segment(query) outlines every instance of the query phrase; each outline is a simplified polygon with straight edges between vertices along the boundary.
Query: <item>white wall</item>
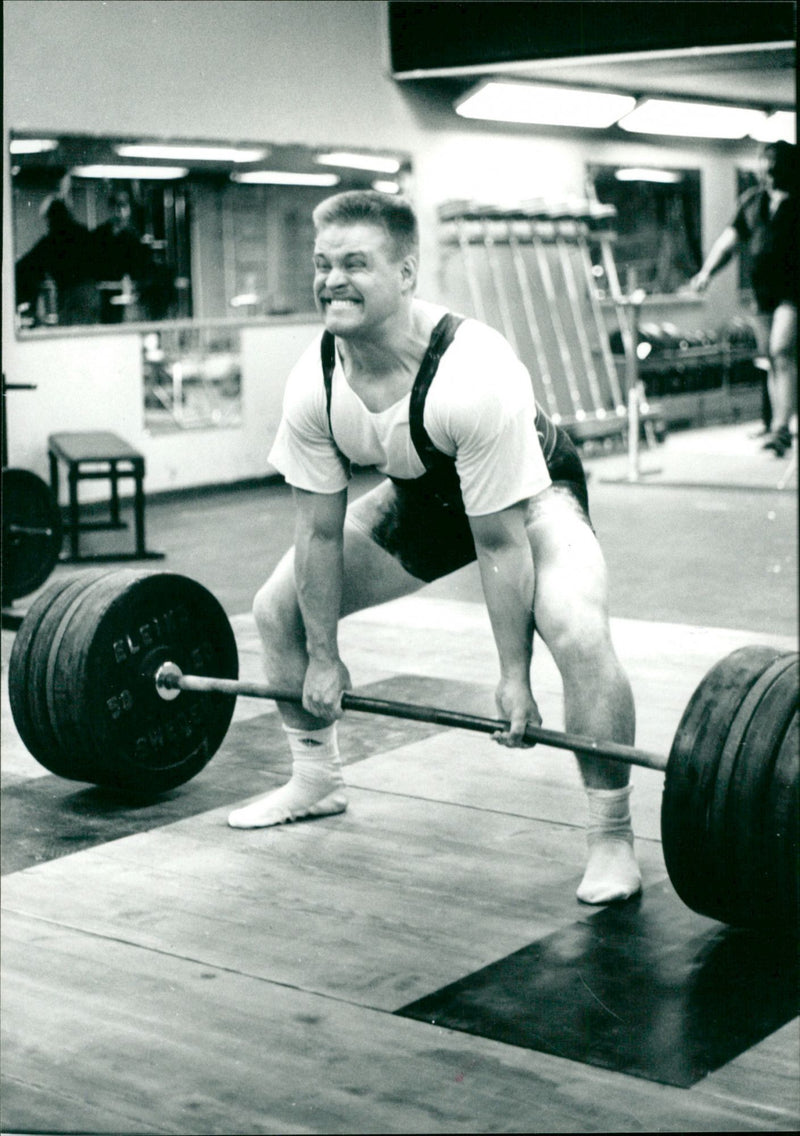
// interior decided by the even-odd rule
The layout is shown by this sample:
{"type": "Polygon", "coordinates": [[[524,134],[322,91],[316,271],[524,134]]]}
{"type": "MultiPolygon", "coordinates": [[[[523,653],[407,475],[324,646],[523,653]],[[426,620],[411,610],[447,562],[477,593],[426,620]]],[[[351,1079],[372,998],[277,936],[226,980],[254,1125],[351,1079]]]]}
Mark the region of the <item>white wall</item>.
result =
{"type": "MultiPolygon", "coordinates": [[[[120,134],[380,147],[410,151],[415,166],[414,193],[422,228],[421,292],[441,300],[435,207],[448,198],[554,197],[582,194],[584,164],[591,161],[684,165],[702,169],[704,242],[706,247],[734,211],[736,158],[753,159],[753,146],[653,145],[641,140],[608,143],[601,137],[559,138],[516,127],[498,128],[462,121],[430,96],[394,83],[388,75],[384,0],[36,0],[6,0],[4,7],[4,117],[6,136],[9,129],[120,134]]],[[[314,332],[311,325],[278,325],[248,332],[244,374],[244,421],[241,429],[151,437],[144,432],[138,336],[117,331],[23,341],[14,337],[9,175],[4,164],[3,291],[4,371],[9,382],[37,382],[39,391],[9,393],[9,461],[45,474],[47,433],[60,429],[100,427],[115,430],[146,454],[148,490],[229,481],[269,473],[266,456],[277,419],[281,388],[290,364],[314,332]]],[[[688,326],[714,326],[736,311],[735,271],[720,276],[704,306],[689,313],[688,326]]]]}

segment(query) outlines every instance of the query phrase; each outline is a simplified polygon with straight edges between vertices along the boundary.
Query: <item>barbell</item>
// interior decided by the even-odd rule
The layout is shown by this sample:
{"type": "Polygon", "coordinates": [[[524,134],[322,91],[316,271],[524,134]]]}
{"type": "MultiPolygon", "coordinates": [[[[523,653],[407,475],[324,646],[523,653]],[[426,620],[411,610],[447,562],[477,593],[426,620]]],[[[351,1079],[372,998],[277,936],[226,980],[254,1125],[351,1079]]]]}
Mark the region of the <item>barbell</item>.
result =
{"type": "MultiPolygon", "coordinates": [[[[142,797],[154,797],[191,779],[212,759],[227,733],[237,694],[300,704],[299,692],[238,680],[238,654],[233,630],[218,600],[198,582],[177,574],[122,570],[83,573],[52,582],[36,599],[19,627],[9,661],[9,695],[13,717],[22,741],[42,766],[62,777],[113,788],[142,797]]],[[[681,718],[668,758],[637,748],[537,727],[527,727],[525,740],[665,772],[661,816],[663,854],[670,880],[683,902],[700,913],[733,925],[770,927],[786,932],[796,929],[798,916],[799,742],[797,654],[765,646],[740,647],[710,669],[693,694],[681,718]]],[[[344,692],[343,709],[492,733],[507,726],[506,722],[433,707],[390,701],[344,692]]]]}

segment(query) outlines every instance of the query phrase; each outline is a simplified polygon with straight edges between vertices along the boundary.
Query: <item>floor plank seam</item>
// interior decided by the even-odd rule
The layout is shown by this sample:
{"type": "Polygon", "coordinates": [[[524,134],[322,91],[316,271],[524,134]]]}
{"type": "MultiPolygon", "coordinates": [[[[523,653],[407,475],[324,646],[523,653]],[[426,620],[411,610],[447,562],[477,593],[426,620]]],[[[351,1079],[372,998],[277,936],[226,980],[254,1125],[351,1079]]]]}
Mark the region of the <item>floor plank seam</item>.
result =
{"type": "MultiPolygon", "coordinates": [[[[585,831],[585,824],[555,820],[546,816],[534,816],[512,812],[505,808],[494,808],[441,798],[401,792],[396,789],[382,789],[371,786],[362,786],[350,781],[346,787],[365,793],[372,793],[431,804],[447,806],[517,820],[528,821],[532,823],[550,825],[557,828],[564,828],[580,832],[585,831]]],[[[634,833],[636,840],[660,846],[660,839],[634,833]]],[[[357,768],[361,763],[354,763],[353,768],[357,768]]]]}

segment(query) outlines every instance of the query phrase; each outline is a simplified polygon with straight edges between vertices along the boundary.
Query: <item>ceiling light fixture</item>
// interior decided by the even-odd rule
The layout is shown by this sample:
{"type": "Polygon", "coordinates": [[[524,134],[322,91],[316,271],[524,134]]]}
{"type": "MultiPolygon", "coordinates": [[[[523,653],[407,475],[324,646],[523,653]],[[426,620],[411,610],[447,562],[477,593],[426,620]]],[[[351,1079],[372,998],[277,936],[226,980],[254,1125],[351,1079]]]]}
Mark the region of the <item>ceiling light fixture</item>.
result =
{"type": "Polygon", "coordinates": [[[633,96],[608,92],[520,82],[490,81],[482,84],[474,91],[456,102],[455,109],[460,116],[469,118],[530,124],[594,128],[607,128],[635,106],[636,101],[633,96]]]}
{"type": "Polygon", "coordinates": [[[750,136],[755,140],[762,142],[786,141],[792,144],[796,144],[796,116],[793,112],[785,111],[778,111],[766,116],[763,122],[759,124],[755,130],[750,132],[750,136]]]}
{"type": "Polygon", "coordinates": [[[372,188],[377,192],[394,195],[400,193],[400,184],[391,180],[377,179],[372,182],[372,188]]]}
{"type": "Polygon", "coordinates": [[[10,141],[9,147],[10,153],[14,155],[43,153],[57,149],[58,145],[58,141],[51,139],[15,139],[10,141]]]}
{"type": "Polygon", "coordinates": [[[282,171],[258,170],[254,171],[238,172],[230,174],[232,181],[243,184],[265,184],[307,186],[330,187],[337,185],[340,181],[339,176],[334,174],[319,174],[282,171]]]}
{"type": "Polygon", "coordinates": [[[316,160],[319,164],[337,166],[389,174],[398,172],[401,166],[401,162],[394,158],[341,151],[316,155],[316,160]]]}
{"type": "Polygon", "coordinates": [[[763,111],[733,106],[698,102],[644,98],[632,112],[622,117],[617,125],[629,132],[688,137],[726,139],[734,140],[746,137],[762,124],[765,116],[763,111]]]}
{"type": "Polygon", "coordinates": [[[650,168],[629,167],[616,170],[615,177],[618,181],[629,182],[646,182],[668,184],[676,184],[682,180],[682,176],[679,172],[650,168]]]}
{"type": "Polygon", "coordinates": [[[184,161],[210,161],[243,163],[263,160],[270,151],[266,148],[246,148],[225,146],[139,143],[117,145],[114,150],[122,157],[156,160],[160,159],[184,161]]]}
{"type": "Polygon", "coordinates": [[[175,180],[188,176],[188,169],[183,167],[154,167],[130,165],[98,164],[74,167],[70,171],[71,175],[77,177],[99,179],[154,180],[175,180]]]}

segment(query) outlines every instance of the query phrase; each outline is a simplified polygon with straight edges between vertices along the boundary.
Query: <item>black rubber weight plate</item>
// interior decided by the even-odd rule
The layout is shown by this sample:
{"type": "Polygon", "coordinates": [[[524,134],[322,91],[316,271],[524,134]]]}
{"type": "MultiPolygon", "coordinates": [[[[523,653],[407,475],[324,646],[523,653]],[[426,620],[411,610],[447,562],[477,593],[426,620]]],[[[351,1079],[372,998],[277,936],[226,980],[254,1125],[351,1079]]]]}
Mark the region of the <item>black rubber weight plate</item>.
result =
{"type": "Polygon", "coordinates": [[[7,603],[36,591],[49,577],[59,559],[63,534],[60,510],[47,484],[31,471],[11,468],[2,471],[3,522],[2,569],[2,599],[7,603]]]}
{"type": "Polygon", "coordinates": [[[168,573],[146,574],[116,590],[103,588],[76,608],[54,664],[53,679],[56,703],[70,711],[73,728],[85,740],[94,782],[145,796],[158,794],[190,780],[208,763],[226,735],[236,700],[229,695],[184,693],[171,702],[160,698],[153,678],[158,665],[169,659],[186,673],[238,678],[238,658],[234,636],[225,612],[212,594],[192,579],[168,573]]]}

